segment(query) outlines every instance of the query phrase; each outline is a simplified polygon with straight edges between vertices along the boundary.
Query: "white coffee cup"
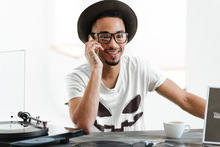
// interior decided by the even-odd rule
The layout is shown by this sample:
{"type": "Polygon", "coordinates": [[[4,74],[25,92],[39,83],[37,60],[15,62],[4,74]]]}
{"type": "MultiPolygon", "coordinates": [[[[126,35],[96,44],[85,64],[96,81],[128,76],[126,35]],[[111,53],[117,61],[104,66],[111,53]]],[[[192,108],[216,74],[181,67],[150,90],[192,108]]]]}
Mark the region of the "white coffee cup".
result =
{"type": "Polygon", "coordinates": [[[190,127],[189,125],[184,123],[185,122],[177,121],[167,121],[163,122],[165,133],[168,138],[181,138],[182,134],[190,131],[190,127]],[[184,128],[188,127],[188,129],[187,130],[184,128]]]}

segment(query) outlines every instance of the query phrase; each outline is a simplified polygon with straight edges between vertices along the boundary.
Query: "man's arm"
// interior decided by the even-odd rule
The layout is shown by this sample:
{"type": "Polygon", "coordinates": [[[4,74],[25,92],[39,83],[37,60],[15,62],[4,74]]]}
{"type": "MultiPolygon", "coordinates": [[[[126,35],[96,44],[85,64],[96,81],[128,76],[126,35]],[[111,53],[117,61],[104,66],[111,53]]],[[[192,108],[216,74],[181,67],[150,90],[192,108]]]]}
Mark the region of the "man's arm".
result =
{"type": "Polygon", "coordinates": [[[99,100],[100,90],[101,76],[100,72],[102,71],[94,70],[93,70],[91,74],[91,77],[87,86],[84,94],[83,97],[74,98],[69,101],[69,111],[70,117],[72,121],[76,126],[77,128],[82,129],[83,129],[85,134],[91,133],[90,132],[90,130],[93,125],[97,115],[99,100]]]}
{"type": "Polygon", "coordinates": [[[89,63],[92,68],[91,72],[91,76],[88,83],[85,91],[83,97],[79,97],[71,99],[69,102],[69,111],[70,117],[72,121],[76,126],[79,129],[83,129],[85,134],[91,133],[90,132],[91,128],[93,125],[95,121],[97,115],[99,102],[100,93],[100,89],[103,65],[98,56],[96,52],[95,51],[96,48],[103,50],[102,46],[98,42],[94,40],[91,40],[85,44],[85,55],[89,63]]]}
{"type": "Polygon", "coordinates": [[[171,101],[179,106],[184,110],[193,115],[203,119],[204,117],[205,109],[205,105],[206,101],[203,99],[197,96],[187,92],[183,90],[177,85],[169,79],[166,79],[164,83],[156,89],[157,92],[171,101]]]}

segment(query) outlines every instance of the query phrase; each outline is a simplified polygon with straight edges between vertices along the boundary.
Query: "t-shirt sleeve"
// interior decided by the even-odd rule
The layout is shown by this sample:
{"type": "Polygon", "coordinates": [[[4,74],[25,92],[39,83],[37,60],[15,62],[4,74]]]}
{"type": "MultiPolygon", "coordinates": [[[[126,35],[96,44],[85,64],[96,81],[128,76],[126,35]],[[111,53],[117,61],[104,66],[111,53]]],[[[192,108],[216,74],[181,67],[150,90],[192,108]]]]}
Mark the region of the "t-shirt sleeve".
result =
{"type": "Polygon", "coordinates": [[[163,84],[166,79],[167,78],[164,74],[154,63],[150,62],[149,63],[149,83],[148,87],[149,89],[147,90],[152,91],[153,91],[157,88],[162,84],[163,84]]]}
{"type": "Polygon", "coordinates": [[[73,98],[80,97],[82,97],[84,93],[86,86],[86,85],[81,76],[79,76],[79,74],[73,72],[73,73],[70,74],[65,77],[65,83],[67,95],[67,99],[69,100],[73,98]]]}

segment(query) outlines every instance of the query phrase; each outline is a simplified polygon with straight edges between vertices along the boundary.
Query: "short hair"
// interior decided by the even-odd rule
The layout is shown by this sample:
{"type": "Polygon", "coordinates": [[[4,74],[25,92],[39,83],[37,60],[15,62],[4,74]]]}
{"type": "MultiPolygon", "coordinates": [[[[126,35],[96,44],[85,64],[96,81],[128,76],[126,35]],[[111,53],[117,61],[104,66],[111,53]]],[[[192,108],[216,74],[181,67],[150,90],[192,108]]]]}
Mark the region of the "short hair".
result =
{"type": "Polygon", "coordinates": [[[102,13],[101,13],[94,18],[91,24],[90,30],[91,30],[93,26],[96,22],[97,20],[105,17],[113,17],[121,19],[123,22],[124,23],[122,14],[120,12],[113,10],[108,10],[106,11],[102,13]]]}

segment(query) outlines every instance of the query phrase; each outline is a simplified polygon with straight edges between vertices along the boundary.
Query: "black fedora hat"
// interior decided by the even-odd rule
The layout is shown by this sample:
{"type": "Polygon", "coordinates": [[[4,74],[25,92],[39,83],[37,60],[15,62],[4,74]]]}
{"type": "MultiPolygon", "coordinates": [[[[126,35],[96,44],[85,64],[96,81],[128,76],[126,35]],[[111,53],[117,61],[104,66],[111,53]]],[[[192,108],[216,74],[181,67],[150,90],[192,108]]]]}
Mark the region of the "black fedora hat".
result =
{"type": "Polygon", "coordinates": [[[134,36],[136,32],[137,28],[137,18],[133,10],[126,4],[120,1],[116,0],[103,0],[101,1],[100,1],[91,5],[84,10],[81,14],[78,20],[77,28],[78,30],[78,35],[80,39],[83,43],[86,43],[88,40],[88,36],[91,32],[91,26],[94,18],[101,13],[110,10],[114,10],[120,12],[122,15],[125,26],[126,31],[128,34],[128,42],[130,42],[134,36]]]}

